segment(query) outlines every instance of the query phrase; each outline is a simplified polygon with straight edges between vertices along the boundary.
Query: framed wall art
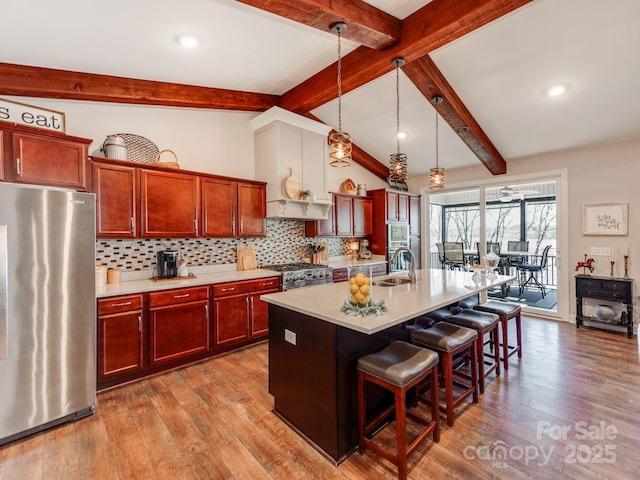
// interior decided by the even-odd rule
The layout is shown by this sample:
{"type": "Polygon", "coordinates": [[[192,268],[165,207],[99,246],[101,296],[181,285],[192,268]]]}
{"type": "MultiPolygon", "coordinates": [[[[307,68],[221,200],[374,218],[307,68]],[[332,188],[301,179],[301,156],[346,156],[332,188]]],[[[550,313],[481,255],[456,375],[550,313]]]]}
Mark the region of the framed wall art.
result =
{"type": "Polygon", "coordinates": [[[583,235],[627,235],[628,231],[628,203],[610,203],[606,204],[589,204],[583,206],[583,235]]]}

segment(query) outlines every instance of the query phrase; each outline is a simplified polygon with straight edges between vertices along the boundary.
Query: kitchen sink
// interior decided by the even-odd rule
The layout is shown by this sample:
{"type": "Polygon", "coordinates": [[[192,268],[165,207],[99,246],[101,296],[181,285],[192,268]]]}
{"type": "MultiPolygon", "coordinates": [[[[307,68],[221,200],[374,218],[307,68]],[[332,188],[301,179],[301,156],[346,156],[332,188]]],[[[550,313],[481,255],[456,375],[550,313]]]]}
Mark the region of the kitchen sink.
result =
{"type": "Polygon", "coordinates": [[[373,283],[374,286],[381,286],[390,287],[405,284],[410,283],[410,279],[401,277],[393,277],[389,278],[375,281],[373,283]]]}

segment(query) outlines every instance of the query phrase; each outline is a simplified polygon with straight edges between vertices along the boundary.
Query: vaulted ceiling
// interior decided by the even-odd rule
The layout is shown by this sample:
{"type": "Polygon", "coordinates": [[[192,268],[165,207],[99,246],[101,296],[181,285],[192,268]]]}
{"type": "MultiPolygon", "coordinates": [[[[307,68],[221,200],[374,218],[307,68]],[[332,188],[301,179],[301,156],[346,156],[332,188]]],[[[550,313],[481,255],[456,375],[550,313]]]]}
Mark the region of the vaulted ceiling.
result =
{"type": "Polygon", "coordinates": [[[398,56],[406,60],[400,79],[402,129],[410,133],[400,148],[409,156],[409,174],[419,174],[434,166],[434,112],[431,97],[441,95],[445,101],[436,108],[446,123],[441,135],[440,162],[445,168],[481,161],[492,174],[506,173],[508,158],[593,144],[640,139],[640,114],[620,97],[634,92],[639,66],[628,55],[636,53],[628,47],[639,44],[640,3],[633,0],[411,0],[238,0],[185,0],[177,4],[168,0],[130,2],[114,0],[98,8],[90,2],[32,0],[3,6],[3,27],[0,32],[0,94],[5,95],[253,111],[259,112],[276,105],[337,127],[336,38],[329,26],[338,21],[344,21],[342,71],[343,129],[351,134],[356,144],[354,159],[381,177],[386,177],[388,155],[395,152],[395,74],[391,61],[398,56]],[[196,52],[181,52],[173,40],[178,33],[195,33],[205,41],[196,52]],[[567,84],[567,98],[553,102],[544,96],[544,89],[556,82],[567,84]]]}

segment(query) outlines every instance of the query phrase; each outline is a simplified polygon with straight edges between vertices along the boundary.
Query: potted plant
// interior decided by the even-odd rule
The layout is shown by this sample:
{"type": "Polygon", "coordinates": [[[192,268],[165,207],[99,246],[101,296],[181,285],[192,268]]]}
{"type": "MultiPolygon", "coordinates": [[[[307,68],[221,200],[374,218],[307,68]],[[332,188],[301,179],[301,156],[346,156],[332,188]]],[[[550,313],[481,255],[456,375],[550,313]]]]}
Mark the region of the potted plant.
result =
{"type": "Polygon", "coordinates": [[[302,190],[300,193],[300,200],[309,201],[311,198],[311,191],[309,190],[302,190]]]}

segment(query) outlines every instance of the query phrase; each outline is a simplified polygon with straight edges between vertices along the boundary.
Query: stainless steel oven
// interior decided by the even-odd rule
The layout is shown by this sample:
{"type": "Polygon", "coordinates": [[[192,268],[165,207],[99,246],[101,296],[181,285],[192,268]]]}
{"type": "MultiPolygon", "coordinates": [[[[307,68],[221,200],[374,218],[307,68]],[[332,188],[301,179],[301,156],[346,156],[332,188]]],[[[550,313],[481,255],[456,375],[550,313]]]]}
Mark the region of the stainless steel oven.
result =
{"type": "Polygon", "coordinates": [[[389,273],[409,270],[410,262],[410,254],[406,251],[399,254],[396,262],[392,263],[391,261],[397,249],[401,247],[409,247],[409,227],[408,223],[394,222],[387,225],[388,230],[387,237],[387,258],[389,273]]]}
{"type": "Polygon", "coordinates": [[[282,276],[281,281],[281,290],[286,292],[286,290],[327,283],[332,283],[332,268],[328,266],[301,262],[300,263],[280,264],[263,266],[260,268],[281,272],[282,276]]]}

